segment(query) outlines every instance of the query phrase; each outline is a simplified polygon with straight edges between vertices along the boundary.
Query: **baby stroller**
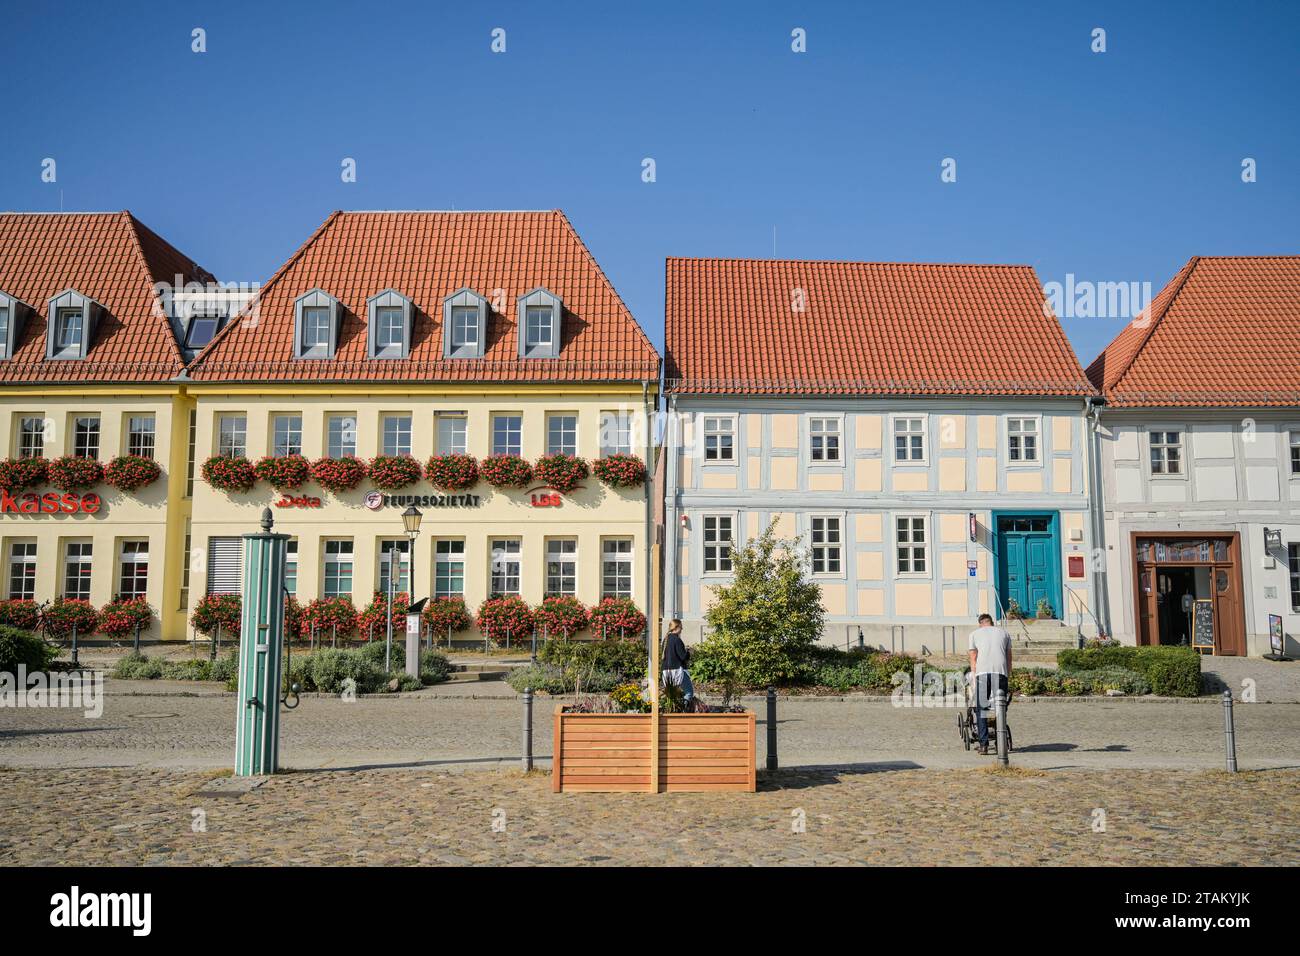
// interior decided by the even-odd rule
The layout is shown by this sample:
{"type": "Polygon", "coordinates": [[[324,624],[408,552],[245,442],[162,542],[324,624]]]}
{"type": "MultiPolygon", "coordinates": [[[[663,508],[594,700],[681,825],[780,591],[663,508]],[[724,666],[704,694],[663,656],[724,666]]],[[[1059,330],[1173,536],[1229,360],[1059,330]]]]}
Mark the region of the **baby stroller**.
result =
{"type": "MultiPolygon", "coordinates": [[[[972,746],[978,742],[978,730],[976,709],[977,705],[977,696],[972,673],[968,670],[965,675],[964,687],[965,695],[964,707],[959,710],[957,721],[960,736],[966,750],[971,750],[972,746]]],[[[990,746],[996,751],[997,731],[997,723],[996,710],[991,700],[985,710],[988,728],[990,746]]],[[[1013,749],[1012,733],[1008,721],[1006,729],[1007,747],[1009,754],[1013,749]]],[[[1011,699],[1008,691],[1007,703],[1008,713],[1011,699]]]]}

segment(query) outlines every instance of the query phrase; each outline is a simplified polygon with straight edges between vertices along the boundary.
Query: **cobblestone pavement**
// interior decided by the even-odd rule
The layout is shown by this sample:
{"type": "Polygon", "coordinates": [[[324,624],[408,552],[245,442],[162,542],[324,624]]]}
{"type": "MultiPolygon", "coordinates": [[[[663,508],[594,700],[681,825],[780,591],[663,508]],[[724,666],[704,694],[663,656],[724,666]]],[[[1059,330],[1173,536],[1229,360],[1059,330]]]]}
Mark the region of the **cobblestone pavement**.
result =
{"type": "Polygon", "coordinates": [[[753,864],[1081,865],[1300,865],[1300,824],[1278,809],[1288,805],[1300,786],[1300,772],[1132,771],[1011,772],[962,771],[782,772],[761,776],[758,794],[551,794],[548,775],[515,772],[455,773],[422,770],[308,771],[279,775],[243,796],[214,798],[195,793],[213,778],[203,771],[140,769],[22,770],[0,773],[0,865],[306,864],[695,865],[753,864]]]}
{"type": "MultiPolygon", "coordinates": [[[[515,767],[520,753],[522,706],[518,698],[494,699],[420,694],[345,702],[335,698],[307,697],[283,718],[282,766],[299,769],[409,766],[460,769],[515,767]]],[[[110,682],[102,718],[92,721],[73,709],[0,709],[0,767],[230,767],[236,698],[208,684],[195,687],[195,696],[159,695],[159,682],[110,682]]],[[[1223,766],[1223,712],[1218,701],[1020,700],[1011,709],[1016,765],[1034,768],[1216,769],[1223,766]]],[[[887,701],[846,698],[782,698],[777,709],[781,767],[875,764],[941,769],[977,767],[990,761],[963,749],[956,730],[955,708],[895,708],[887,701]]],[[[1244,770],[1300,766],[1300,704],[1239,704],[1235,707],[1239,764],[1244,770]]],[[[541,767],[549,766],[554,699],[540,697],[535,712],[535,751],[541,767]]],[[[764,767],[766,736],[762,701],[751,700],[759,716],[758,763],[764,767]]]]}

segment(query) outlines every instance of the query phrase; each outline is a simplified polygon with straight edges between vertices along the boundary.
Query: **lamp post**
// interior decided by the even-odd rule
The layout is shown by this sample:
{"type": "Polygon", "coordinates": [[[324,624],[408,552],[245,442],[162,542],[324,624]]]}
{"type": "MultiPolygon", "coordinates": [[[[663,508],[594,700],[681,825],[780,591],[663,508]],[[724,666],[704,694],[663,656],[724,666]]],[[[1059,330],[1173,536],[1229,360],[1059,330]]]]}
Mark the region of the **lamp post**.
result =
{"type": "Polygon", "coordinates": [[[416,577],[415,572],[415,544],[419,534],[423,515],[421,511],[412,504],[405,509],[401,516],[405,531],[410,541],[409,550],[409,602],[413,604],[416,599],[414,590],[416,577]]]}
{"type": "Polygon", "coordinates": [[[423,599],[417,601],[415,593],[416,574],[415,569],[415,549],[423,514],[415,505],[409,505],[402,514],[402,521],[409,540],[408,553],[409,573],[406,652],[406,672],[415,677],[419,677],[419,653],[420,619],[424,604],[423,599]]]}

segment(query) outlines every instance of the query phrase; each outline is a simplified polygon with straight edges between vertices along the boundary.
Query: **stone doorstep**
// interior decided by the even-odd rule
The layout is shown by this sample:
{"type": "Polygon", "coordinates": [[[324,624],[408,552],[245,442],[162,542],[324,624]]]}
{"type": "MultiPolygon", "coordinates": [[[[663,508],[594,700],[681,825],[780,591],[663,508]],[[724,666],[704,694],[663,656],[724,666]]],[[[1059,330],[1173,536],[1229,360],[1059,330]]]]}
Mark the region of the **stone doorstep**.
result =
{"type": "Polygon", "coordinates": [[[231,775],[214,778],[199,788],[193,795],[197,797],[208,798],[239,798],[261,787],[270,778],[266,776],[251,776],[243,777],[231,775]]]}

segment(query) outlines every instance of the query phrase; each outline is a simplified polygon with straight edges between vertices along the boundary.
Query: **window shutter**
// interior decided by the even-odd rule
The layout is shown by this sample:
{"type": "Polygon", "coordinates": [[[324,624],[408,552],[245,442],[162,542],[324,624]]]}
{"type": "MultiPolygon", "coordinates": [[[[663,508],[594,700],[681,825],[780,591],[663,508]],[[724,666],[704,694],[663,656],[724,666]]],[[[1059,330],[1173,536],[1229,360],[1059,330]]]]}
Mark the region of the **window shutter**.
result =
{"type": "Polygon", "coordinates": [[[242,537],[214,537],[209,539],[207,589],[208,594],[221,593],[240,593],[242,589],[242,537]]]}

